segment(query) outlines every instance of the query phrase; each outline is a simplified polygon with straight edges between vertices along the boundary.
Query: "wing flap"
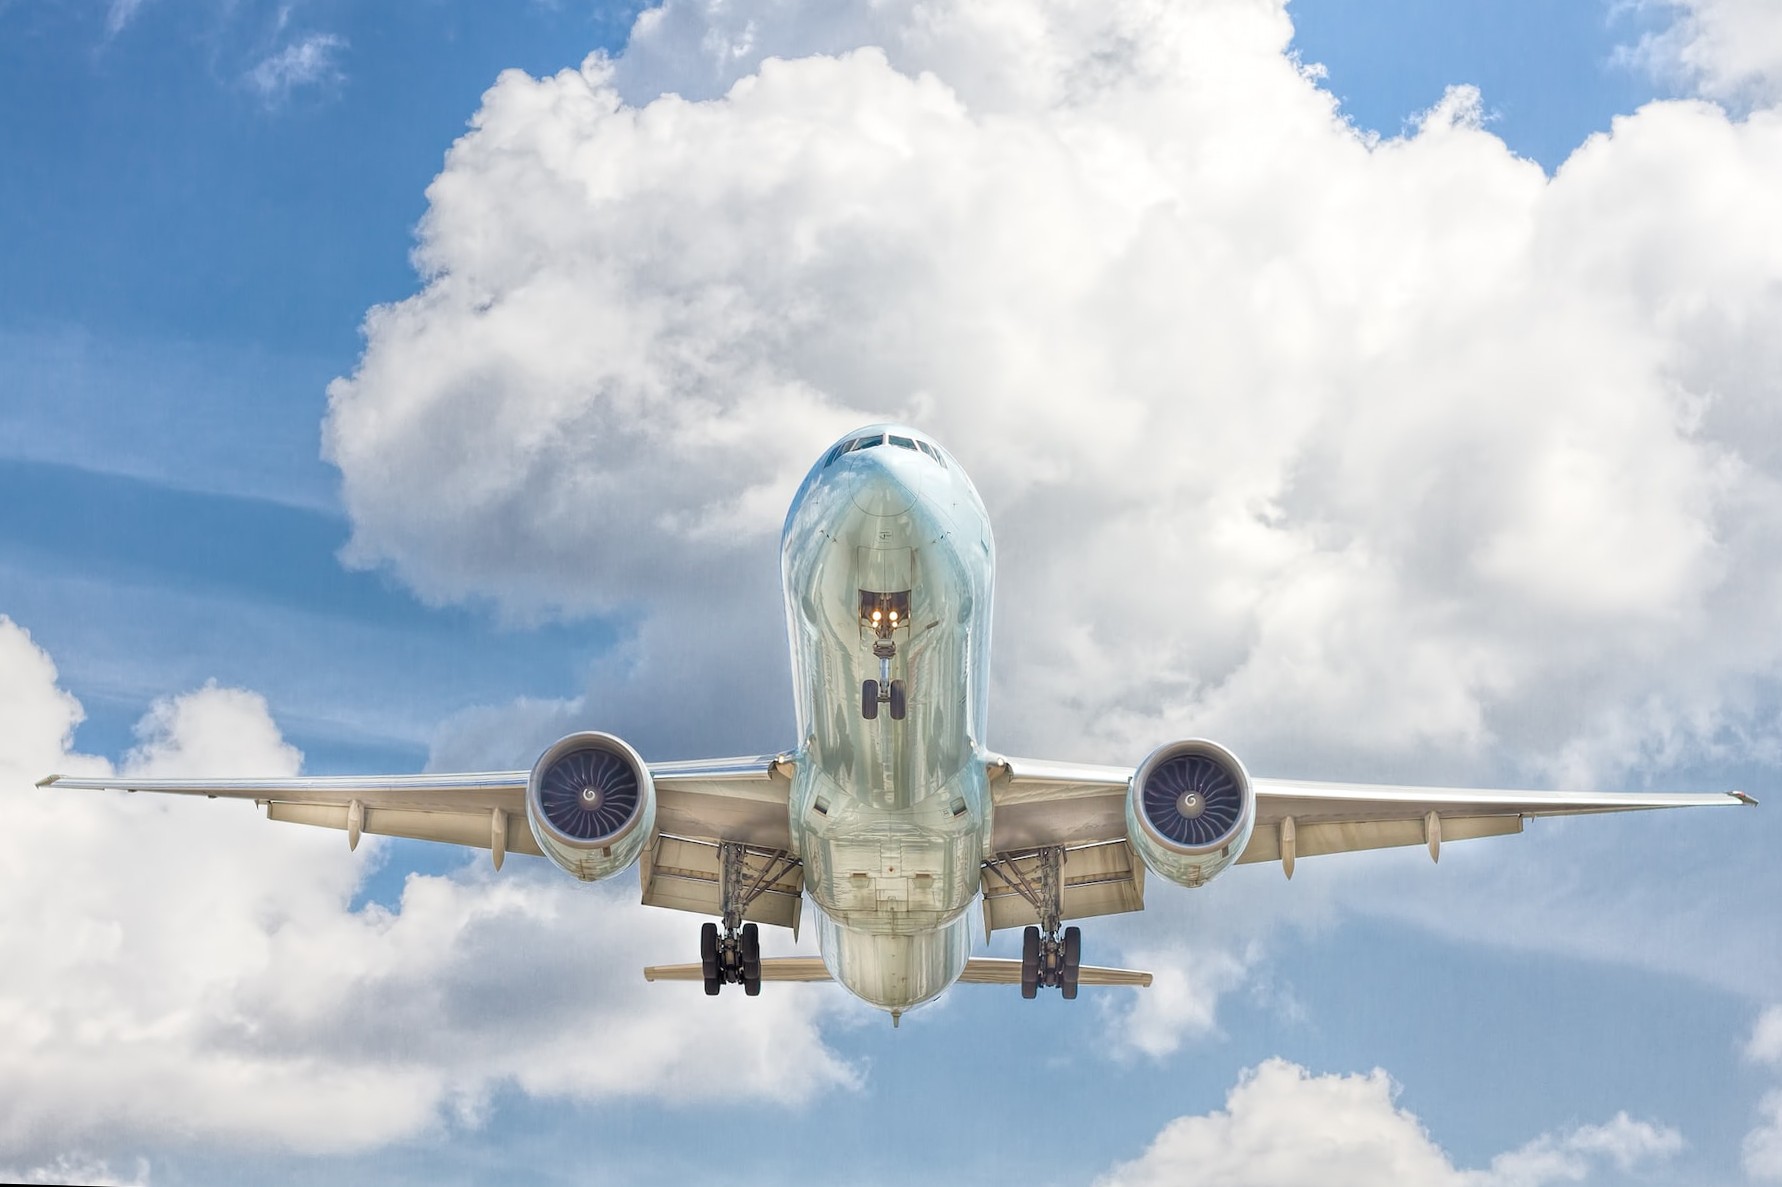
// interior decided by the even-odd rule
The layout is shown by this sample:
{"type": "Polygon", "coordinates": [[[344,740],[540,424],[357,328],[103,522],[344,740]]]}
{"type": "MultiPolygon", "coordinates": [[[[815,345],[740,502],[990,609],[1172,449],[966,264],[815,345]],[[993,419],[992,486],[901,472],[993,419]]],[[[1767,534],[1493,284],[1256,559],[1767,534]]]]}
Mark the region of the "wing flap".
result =
{"type": "MultiPolygon", "coordinates": [[[[1143,910],[1144,902],[1144,865],[1123,839],[1089,846],[1065,847],[1060,889],[1061,919],[1073,919],[1143,910]]],[[[1037,854],[998,854],[994,861],[985,864],[981,877],[986,932],[1040,923],[1038,913],[1018,887],[1038,884],[1041,863],[1037,854]]]]}
{"type": "Polygon", "coordinates": [[[785,850],[791,847],[788,807],[792,764],[781,755],[711,761],[651,764],[651,775],[657,791],[657,828],[664,834],[682,837],[735,841],[768,850],[785,850]]]}
{"type": "MultiPolygon", "coordinates": [[[[1412,819],[1356,820],[1301,824],[1296,820],[1294,847],[1296,857],[1392,847],[1426,845],[1428,840],[1423,817],[1412,819]]],[[[1523,831],[1523,818],[1520,814],[1494,817],[1441,817],[1439,834],[1442,842],[1515,834],[1523,831]]],[[[1258,824],[1238,864],[1281,860],[1281,823],[1258,824]]]]}
{"type": "MultiPolygon", "coordinates": [[[[718,843],[658,833],[640,857],[640,874],[643,904],[713,916],[722,916],[722,862],[718,843]]],[[[761,854],[751,847],[751,852],[766,859],[756,868],[770,876],[742,914],[745,920],[798,930],[802,905],[802,866],[795,864],[783,870],[778,867],[785,863],[770,863],[773,854],[761,854]]]]}
{"type": "MultiPolygon", "coordinates": [[[[492,848],[494,825],[492,813],[449,812],[406,808],[379,807],[363,809],[361,832],[486,849],[492,848]]],[[[299,803],[272,801],[266,804],[267,819],[350,831],[350,805],[299,803]]],[[[523,814],[504,813],[505,852],[543,856],[523,814]]]]}
{"type": "Polygon", "coordinates": [[[1053,845],[1087,845],[1125,838],[1124,799],[1132,769],[1004,757],[992,760],[989,767],[993,813],[991,850],[1002,853],[1053,845]]]}

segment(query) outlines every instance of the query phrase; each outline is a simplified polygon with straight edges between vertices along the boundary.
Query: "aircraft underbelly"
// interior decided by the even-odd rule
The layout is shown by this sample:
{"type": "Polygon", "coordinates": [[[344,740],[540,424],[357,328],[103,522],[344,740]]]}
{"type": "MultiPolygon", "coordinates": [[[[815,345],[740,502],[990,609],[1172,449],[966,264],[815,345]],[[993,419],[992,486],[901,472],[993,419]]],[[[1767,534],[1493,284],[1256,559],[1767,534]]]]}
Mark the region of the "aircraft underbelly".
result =
{"type": "Polygon", "coordinates": [[[917,455],[910,466],[842,475],[810,490],[789,519],[783,556],[801,743],[790,802],[792,836],[803,862],[805,887],[819,913],[818,937],[831,974],[859,996],[885,1008],[903,1009],[935,997],[961,974],[971,946],[967,910],[976,898],[989,827],[988,787],[977,741],[981,735],[990,584],[990,544],[975,493],[953,487],[940,467],[917,455]],[[900,721],[881,703],[870,718],[862,694],[869,681],[899,682],[906,707],[900,721]],[[888,607],[898,612],[895,629],[887,624],[888,607]]]}

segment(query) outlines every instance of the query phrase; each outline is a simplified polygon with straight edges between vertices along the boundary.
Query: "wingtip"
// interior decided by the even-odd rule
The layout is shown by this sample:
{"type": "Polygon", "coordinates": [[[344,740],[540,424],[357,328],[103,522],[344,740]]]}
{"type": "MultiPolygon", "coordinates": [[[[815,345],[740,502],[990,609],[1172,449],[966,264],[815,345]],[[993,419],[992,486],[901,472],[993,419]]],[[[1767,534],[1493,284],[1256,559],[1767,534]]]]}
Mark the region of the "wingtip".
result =
{"type": "Polygon", "coordinates": [[[39,788],[49,787],[63,777],[59,774],[52,774],[36,782],[35,786],[39,788]]]}
{"type": "Polygon", "coordinates": [[[1744,804],[1754,806],[1758,805],[1759,801],[1753,797],[1742,791],[1735,790],[1730,794],[1744,804]]]}

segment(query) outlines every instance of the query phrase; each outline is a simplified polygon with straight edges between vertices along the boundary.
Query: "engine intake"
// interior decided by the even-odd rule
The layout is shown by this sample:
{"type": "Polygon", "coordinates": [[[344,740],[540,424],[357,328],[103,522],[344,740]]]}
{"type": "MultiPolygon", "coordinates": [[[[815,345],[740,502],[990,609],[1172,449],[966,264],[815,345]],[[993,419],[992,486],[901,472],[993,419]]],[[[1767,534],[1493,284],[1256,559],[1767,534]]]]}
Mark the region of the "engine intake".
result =
{"type": "Polygon", "coordinates": [[[1234,754],[1215,743],[1199,739],[1172,743],[1157,749],[1139,766],[1130,785],[1126,807],[1128,837],[1149,870],[1184,886],[1199,887],[1236,860],[1247,844],[1255,822],[1255,799],[1247,773],[1234,754]]]}
{"type": "Polygon", "coordinates": [[[611,735],[591,731],[568,735],[545,751],[532,770],[527,786],[526,807],[530,828],[541,849],[562,868],[586,882],[602,879],[631,865],[655,826],[654,786],[647,765],[628,744],[611,735]]]}

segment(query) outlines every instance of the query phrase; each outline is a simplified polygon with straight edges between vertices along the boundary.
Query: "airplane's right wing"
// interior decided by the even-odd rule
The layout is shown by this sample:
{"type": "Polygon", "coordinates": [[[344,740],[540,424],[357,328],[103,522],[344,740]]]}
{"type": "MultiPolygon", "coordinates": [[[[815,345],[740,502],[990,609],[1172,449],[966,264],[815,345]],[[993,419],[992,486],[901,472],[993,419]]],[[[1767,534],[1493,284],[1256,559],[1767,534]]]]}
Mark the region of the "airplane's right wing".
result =
{"type": "MultiPolygon", "coordinates": [[[[1757,802],[1743,793],[1646,793],[1550,792],[1356,784],[1251,778],[1257,806],[1255,828],[1237,863],[1281,861],[1290,877],[1296,858],[1387,847],[1425,845],[1435,857],[1445,842],[1521,832],[1526,818],[1683,807],[1732,806],[1757,802]]],[[[1032,885],[1040,870],[1039,850],[1062,846],[1066,855],[1060,874],[1064,919],[1142,910],[1145,866],[1127,840],[1125,802],[1134,768],[1000,757],[990,761],[993,816],[992,860],[986,864],[983,882],[987,931],[1030,924],[1037,918],[1022,884],[1032,885]]]]}

